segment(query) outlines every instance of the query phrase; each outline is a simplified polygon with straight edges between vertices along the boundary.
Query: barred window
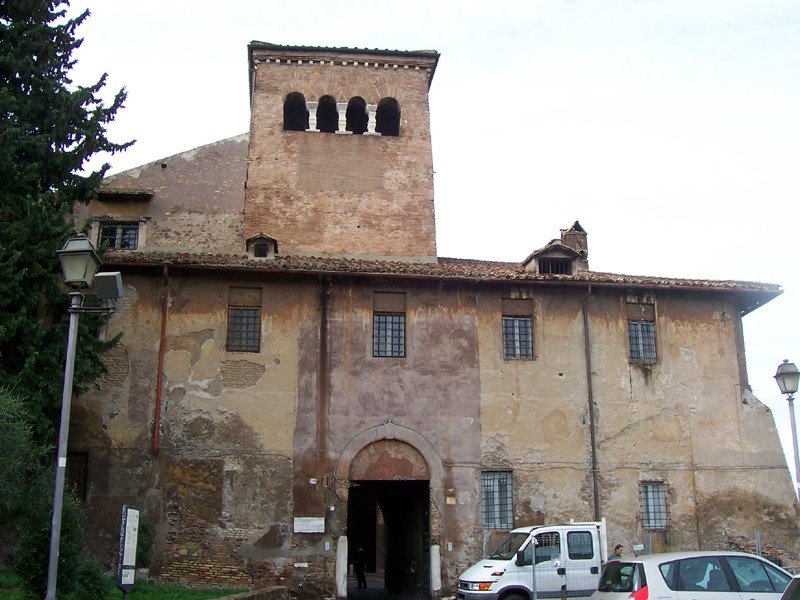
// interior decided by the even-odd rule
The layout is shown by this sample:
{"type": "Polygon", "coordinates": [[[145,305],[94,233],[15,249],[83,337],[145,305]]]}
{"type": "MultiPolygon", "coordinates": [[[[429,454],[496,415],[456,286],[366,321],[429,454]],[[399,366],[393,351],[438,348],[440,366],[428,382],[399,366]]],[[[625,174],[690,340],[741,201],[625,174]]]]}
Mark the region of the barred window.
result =
{"type": "Polygon", "coordinates": [[[389,313],[377,312],[373,314],[373,356],[378,357],[405,357],[405,313],[389,313]]]}
{"type": "Polygon", "coordinates": [[[99,242],[100,247],[104,247],[112,249],[136,249],[138,245],[138,236],[139,228],[137,224],[110,223],[101,225],[100,229],[99,242]]]}
{"type": "Polygon", "coordinates": [[[642,482],[640,485],[640,501],[642,510],[643,524],[643,528],[647,530],[662,530],[668,528],[668,517],[666,497],[666,487],[664,482],[654,481],[642,482]]]}
{"type": "Polygon", "coordinates": [[[226,350],[234,352],[260,352],[261,315],[261,290],[257,288],[230,288],[229,293],[229,299],[226,350]]]}
{"type": "Polygon", "coordinates": [[[502,316],[503,340],[503,358],[506,360],[529,360],[533,358],[532,345],[532,318],[529,316],[502,316]]]}
{"type": "Polygon", "coordinates": [[[573,263],[573,259],[565,258],[543,257],[539,259],[539,274],[564,274],[568,275],[572,274],[573,263]]]}
{"type": "Polygon", "coordinates": [[[652,363],[656,362],[655,322],[651,321],[636,321],[628,320],[628,334],[630,357],[630,361],[634,363],[652,363]]]}
{"type": "Polygon", "coordinates": [[[487,529],[513,529],[512,473],[508,471],[484,471],[482,475],[481,496],[483,519],[483,527],[487,529]]]}

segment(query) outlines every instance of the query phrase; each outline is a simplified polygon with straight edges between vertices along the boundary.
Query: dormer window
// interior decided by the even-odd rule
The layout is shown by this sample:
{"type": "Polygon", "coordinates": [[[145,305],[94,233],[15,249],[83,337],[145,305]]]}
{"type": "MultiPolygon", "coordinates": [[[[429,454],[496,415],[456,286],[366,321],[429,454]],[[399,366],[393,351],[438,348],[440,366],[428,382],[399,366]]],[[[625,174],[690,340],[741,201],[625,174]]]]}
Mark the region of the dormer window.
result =
{"type": "MultiPolygon", "coordinates": [[[[545,246],[533,252],[523,261],[522,266],[526,271],[542,275],[575,275],[582,270],[588,269],[587,254],[585,248],[585,233],[582,229],[578,232],[579,225],[577,221],[571,230],[562,230],[562,240],[554,239],[545,246]],[[577,238],[582,249],[578,250],[565,243],[565,232],[577,238]]],[[[572,242],[576,241],[567,236],[567,241],[572,242]]]]}
{"type": "Polygon", "coordinates": [[[262,234],[247,239],[246,244],[247,252],[255,258],[265,258],[274,259],[276,254],[278,253],[278,247],[277,240],[269,236],[262,234]]]}
{"type": "Polygon", "coordinates": [[[542,257],[538,259],[539,265],[539,274],[561,274],[568,275],[572,274],[574,261],[570,258],[550,257],[542,257]]]}

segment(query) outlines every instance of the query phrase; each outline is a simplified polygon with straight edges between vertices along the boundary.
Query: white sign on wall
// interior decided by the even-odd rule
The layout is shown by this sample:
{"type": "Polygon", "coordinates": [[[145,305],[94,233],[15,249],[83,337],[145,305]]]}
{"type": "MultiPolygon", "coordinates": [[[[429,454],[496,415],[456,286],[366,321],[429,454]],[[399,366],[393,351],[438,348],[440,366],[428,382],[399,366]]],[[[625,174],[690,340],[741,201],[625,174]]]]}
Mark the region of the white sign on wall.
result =
{"type": "Polygon", "coordinates": [[[325,517],[294,517],[294,533],[325,533],[325,517]]]}

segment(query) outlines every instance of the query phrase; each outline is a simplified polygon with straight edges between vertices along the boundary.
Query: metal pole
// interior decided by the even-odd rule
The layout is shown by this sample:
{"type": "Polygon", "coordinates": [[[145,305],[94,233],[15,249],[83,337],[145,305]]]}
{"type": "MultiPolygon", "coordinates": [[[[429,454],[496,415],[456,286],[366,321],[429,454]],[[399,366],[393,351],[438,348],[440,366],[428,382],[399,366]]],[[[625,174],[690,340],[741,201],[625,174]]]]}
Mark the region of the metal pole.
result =
{"type": "Polygon", "coordinates": [[[56,600],[56,587],[63,502],[63,495],[65,476],[71,400],[72,391],[79,316],[78,310],[82,304],[83,296],[80,292],[70,292],[70,317],[62,399],[61,415],[53,508],[46,600],[56,600]]]}
{"type": "Polygon", "coordinates": [[[787,398],[789,406],[790,417],[795,466],[796,486],[796,495],[800,500],[800,454],[798,451],[798,441],[793,400],[793,394],[788,394],[787,398]]]}

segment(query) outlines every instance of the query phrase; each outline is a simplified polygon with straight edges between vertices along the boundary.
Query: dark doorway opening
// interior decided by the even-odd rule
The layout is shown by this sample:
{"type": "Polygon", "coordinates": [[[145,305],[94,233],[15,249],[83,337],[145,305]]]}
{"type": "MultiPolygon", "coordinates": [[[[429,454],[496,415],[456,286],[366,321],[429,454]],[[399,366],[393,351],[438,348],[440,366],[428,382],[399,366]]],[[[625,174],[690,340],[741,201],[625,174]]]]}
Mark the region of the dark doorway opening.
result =
{"type": "MultiPolygon", "coordinates": [[[[430,598],[429,481],[409,480],[405,481],[353,481],[349,490],[348,511],[348,562],[351,566],[360,547],[366,551],[367,574],[382,575],[383,590],[388,595],[400,595],[404,598],[430,598]]],[[[348,596],[358,598],[360,594],[374,599],[376,590],[369,590],[367,595],[364,590],[351,589],[349,585],[348,596]]]]}

